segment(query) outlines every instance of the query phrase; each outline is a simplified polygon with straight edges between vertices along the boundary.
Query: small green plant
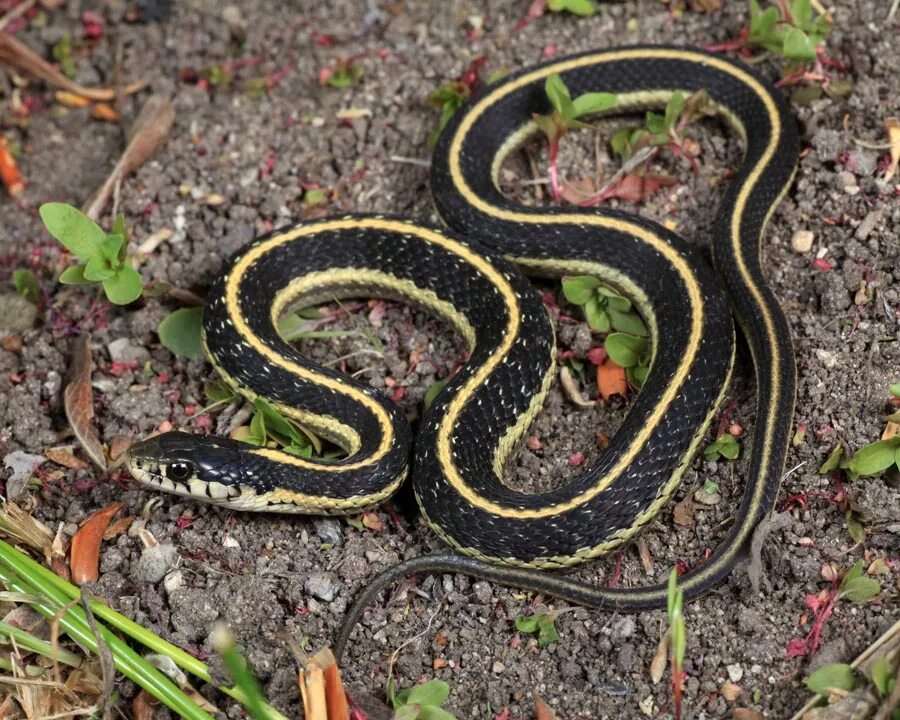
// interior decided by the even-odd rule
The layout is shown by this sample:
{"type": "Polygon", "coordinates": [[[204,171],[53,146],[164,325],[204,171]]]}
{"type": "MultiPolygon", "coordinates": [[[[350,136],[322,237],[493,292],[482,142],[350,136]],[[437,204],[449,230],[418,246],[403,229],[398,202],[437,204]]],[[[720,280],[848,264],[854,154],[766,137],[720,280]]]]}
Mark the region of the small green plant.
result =
{"type": "Polygon", "coordinates": [[[356,57],[338,59],[331,67],[323,69],[320,73],[320,83],[336,89],[343,89],[348,87],[360,79],[363,74],[363,67],[357,63],[358,56],[356,57]]]}
{"type": "Polygon", "coordinates": [[[555,626],[556,615],[551,612],[536,615],[526,616],[520,616],[515,619],[515,628],[521,632],[532,634],[536,634],[538,641],[538,646],[542,648],[546,647],[556,642],[559,638],[558,632],[555,626]]]}
{"type": "Polygon", "coordinates": [[[667,599],[667,610],[672,690],[673,694],[674,716],[676,720],[680,720],[683,686],[685,675],[683,669],[683,662],[686,649],[686,630],[683,615],[683,592],[677,585],[678,573],[674,567],[669,576],[667,599]]]}
{"type": "Polygon", "coordinates": [[[844,470],[850,478],[854,480],[861,476],[877,476],[894,467],[900,469],[900,435],[888,439],[875,441],[861,448],[849,456],[843,444],[839,443],[819,469],[819,474],[826,474],[836,470],[844,470]]]}
{"type": "Polygon", "coordinates": [[[559,74],[553,73],[545,80],[545,92],[553,110],[548,114],[533,113],[533,120],[547,138],[549,150],[549,166],[552,192],[554,200],[558,202],[561,196],[558,168],[558,155],[560,139],[571,129],[591,127],[578,118],[611,109],[615,106],[618,100],[616,94],[597,92],[583,94],[573,99],[567,87],[559,74]]]}
{"type": "Polygon", "coordinates": [[[877,596],[882,590],[879,582],[863,574],[863,561],[858,561],[842,575],[839,587],[838,597],[855,603],[864,602],[877,596]]]}
{"type": "Polygon", "coordinates": [[[249,427],[239,428],[240,432],[235,433],[235,439],[257,446],[265,446],[273,443],[286,453],[306,458],[312,457],[314,453],[321,454],[322,450],[321,442],[313,434],[282,415],[265,399],[258,397],[253,401],[254,411],[249,427]]]}
{"type": "MultiPolygon", "coordinates": [[[[835,663],[820,667],[806,678],[805,683],[810,690],[826,698],[843,698],[861,685],[865,685],[866,681],[854,668],[847,664],[835,663]]],[[[897,681],[896,670],[892,670],[891,663],[887,656],[881,656],[875,660],[870,669],[870,680],[880,701],[889,697],[893,690],[897,681]]],[[[891,710],[890,720],[900,720],[900,707],[896,707],[891,710]]]]}
{"type": "Polygon", "coordinates": [[[604,348],[612,361],[625,369],[630,383],[635,387],[642,387],[649,370],[651,355],[647,328],[631,301],[593,276],[575,276],[562,279],[563,294],[568,302],[582,307],[587,322],[594,331],[608,334],[604,342],[604,348]]]}
{"type": "Polygon", "coordinates": [[[590,0],[547,0],[546,6],[549,11],[556,12],[567,12],[578,16],[585,17],[593,16],[597,11],[597,6],[590,0]]]}
{"type": "Polygon", "coordinates": [[[62,72],[70,79],[74,79],[77,74],[77,65],[73,56],[73,49],[72,36],[67,33],[52,47],[52,55],[59,65],[62,72]]]}
{"type": "Polygon", "coordinates": [[[72,206],[62,203],[46,203],[39,208],[40,216],[48,231],[77,258],[83,263],[67,268],[60,277],[60,282],[67,284],[101,284],[108,299],[114,304],[127,305],[137,299],[142,293],[142,280],[140,274],[133,268],[131,259],[127,253],[128,236],[123,215],[119,214],[114,221],[111,233],[106,233],[92,220],[72,206]]]}
{"type": "Polygon", "coordinates": [[[453,715],[441,707],[449,697],[449,685],[444,681],[433,679],[410,688],[397,691],[394,686],[393,676],[388,679],[387,692],[388,701],[394,709],[393,720],[456,720],[453,715]]]}
{"type": "Polygon", "coordinates": [[[175,355],[192,358],[202,356],[203,352],[201,338],[202,308],[182,308],[174,311],[165,317],[160,323],[157,330],[161,343],[175,355]]]}
{"type": "Polygon", "coordinates": [[[750,0],[751,17],[747,42],[750,46],[764,49],[784,59],[785,74],[790,75],[817,60],[819,49],[826,36],[831,32],[832,22],[826,15],[814,13],[810,0],[795,0],[789,4],[786,0],[781,0],[762,11],[758,0],[750,0]]]}
{"type": "MultiPolygon", "coordinates": [[[[451,118],[456,112],[471,96],[481,84],[480,73],[482,67],[486,61],[486,56],[480,55],[472,61],[466,71],[454,80],[446,83],[430,93],[426,99],[426,106],[441,110],[441,116],[438,127],[429,137],[429,145],[433,146],[451,118]]],[[[502,70],[495,73],[488,79],[488,84],[505,74],[502,70]]]]}
{"type": "Polygon", "coordinates": [[[36,304],[40,301],[41,297],[40,287],[36,276],[32,270],[25,268],[21,268],[14,271],[12,275],[13,284],[19,294],[23,296],[28,301],[36,304]]]}
{"type": "Polygon", "coordinates": [[[713,442],[704,449],[703,454],[705,459],[709,461],[715,460],[721,457],[727,460],[734,460],[740,455],[740,446],[737,440],[731,435],[726,432],[719,435],[713,442]]]}

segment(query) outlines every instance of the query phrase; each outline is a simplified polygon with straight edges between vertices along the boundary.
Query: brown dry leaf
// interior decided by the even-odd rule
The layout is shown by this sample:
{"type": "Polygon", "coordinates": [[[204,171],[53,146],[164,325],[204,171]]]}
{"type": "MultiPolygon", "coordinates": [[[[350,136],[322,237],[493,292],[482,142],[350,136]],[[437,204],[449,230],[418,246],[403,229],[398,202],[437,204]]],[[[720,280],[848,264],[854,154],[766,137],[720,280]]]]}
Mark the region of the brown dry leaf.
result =
{"type": "Polygon", "coordinates": [[[324,673],[320,667],[303,667],[299,672],[298,679],[300,687],[304,711],[304,717],[308,720],[328,720],[325,688],[324,673]]]}
{"type": "Polygon", "coordinates": [[[142,689],[134,698],[132,702],[132,713],[134,720],[153,720],[154,713],[160,702],[154,698],[142,689]]]}
{"type": "Polygon", "coordinates": [[[889,420],[881,437],[882,440],[887,440],[892,438],[900,434],[900,424],[889,420]]]}
{"type": "Polygon", "coordinates": [[[89,466],[86,462],[74,455],[72,447],[56,447],[54,448],[48,448],[44,450],[44,454],[48,459],[57,464],[70,469],[84,469],[89,466]]]}
{"type": "Polygon", "coordinates": [[[723,0],[691,0],[690,7],[693,12],[713,12],[722,8],[723,0]]]}
{"type": "Polygon", "coordinates": [[[675,505],[673,509],[673,519],[676,525],[690,529],[694,527],[694,507],[691,495],[687,495],[683,500],[675,505]]]}
{"type": "Polygon", "coordinates": [[[84,107],[90,104],[90,99],[84,96],[67,91],[57,91],[55,94],[55,98],[57,102],[67,107],[72,107],[77,108],[84,107]]]}
{"type": "Polygon", "coordinates": [[[581,390],[573,374],[568,366],[562,365],[559,372],[560,381],[560,385],[566,398],[579,407],[593,407],[597,402],[585,400],[582,396],[581,390]]]}
{"type": "Polygon", "coordinates": [[[649,575],[653,575],[654,571],[654,562],[645,538],[643,537],[639,537],[636,543],[640,559],[645,572],[649,575]]]}
{"type": "Polygon", "coordinates": [[[85,334],[78,337],[73,346],[73,351],[71,379],[64,392],[64,405],[67,418],[78,440],[92,461],[102,470],[108,469],[103,447],[92,426],[92,420],[94,415],[91,379],[92,362],[89,341],[89,336],[85,334]]]}
{"type": "Polygon", "coordinates": [[[750,708],[736,708],[732,710],[734,720],[765,720],[764,715],[757,710],[750,708]]]}
{"type": "Polygon", "coordinates": [[[40,550],[45,556],[49,557],[54,535],[44,524],[34,518],[15,502],[5,501],[0,497],[0,520],[2,524],[4,536],[25,544],[36,550],[40,550]]]}
{"type": "Polygon", "coordinates": [[[115,436],[109,441],[108,453],[110,460],[114,462],[118,461],[132,445],[132,439],[125,436],[115,436]]]}
{"type": "Polygon", "coordinates": [[[733,702],[742,694],[742,688],[738,685],[730,681],[725,681],[721,687],[720,690],[721,695],[727,700],[733,702]]]}
{"type": "Polygon", "coordinates": [[[135,516],[125,516],[109,524],[103,534],[103,541],[109,541],[128,531],[135,519],[135,516]]]}
{"type": "MultiPolygon", "coordinates": [[[[73,82],[55,67],[46,61],[32,50],[5,31],[0,30],[0,62],[31,74],[54,86],[94,100],[105,101],[115,100],[117,93],[117,88],[89,88],[73,82]]],[[[125,86],[119,89],[123,94],[132,94],[140,90],[147,85],[148,81],[144,79],[125,86]]]]}
{"type": "Polygon", "coordinates": [[[162,143],[168,134],[174,121],[175,111],[173,104],[164,95],[152,95],[145,103],[130,129],[130,141],[117,164],[94,198],[84,209],[85,214],[96,220],[112,194],[117,184],[129,174],[141,166],[162,143]]]}
{"type": "Polygon", "coordinates": [[[624,395],[627,391],[628,384],[627,383],[626,370],[611,360],[607,359],[606,361],[597,367],[597,383],[600,394],[604,400],[608,400],[614,395],[624,395]]]}
{"type": "Polygon", "coordinates": [[[72,539],[70,549],[70,563],[72,582],[80,586],[86,582],[98,580],[99,575],[99,552],[103,535],[113,516],[124,507],[124,503],[115,503],[96,512],[83,523],[72,539]]]}
{"type": "Polygon", "coordinates": [[[99,103],[92,108],[91,113],[92,118],[108,122],[118,123],[121,119],[121,116],[114,108],[107,104],[103,103],[99,103]]]}
{"type": "Polygon", "coordinates": [[[658,646],[650,665],[650,673],[651,679],[654,684],[658,684],[666,671],[669,640],[668,633],[664,633],[660,639],[658,646]]]}
{"type": "Polygon", "coordinates": [[[897,118],[889,117],[884,122],[888,137],[890,150],[891,163],[884,177],[885,181],[890,181],[897,172],[900,161],[900,122],[897,118]]]}
{"type": "Polygon", "coordinates": [[[307,668],[314,666],[319,668],[323,671],[327,720],[349,720],[350,711],[338,666],[330,648],[326,647],[316,653],[306,664],[307,668]]]}
{"type": "Polygon", "coordinates": [[[535,697],[534,701],[535,709],[535,720],[556,720],[556,717],[547,705],[539,698],[535,697]]]}
{"type": "Polygon", "coordinates": [[[362,514],[361,522],[367,529],[375,531],[381,531],[385,529],[384,523],[376,513],[369,511],[362,514]]]}

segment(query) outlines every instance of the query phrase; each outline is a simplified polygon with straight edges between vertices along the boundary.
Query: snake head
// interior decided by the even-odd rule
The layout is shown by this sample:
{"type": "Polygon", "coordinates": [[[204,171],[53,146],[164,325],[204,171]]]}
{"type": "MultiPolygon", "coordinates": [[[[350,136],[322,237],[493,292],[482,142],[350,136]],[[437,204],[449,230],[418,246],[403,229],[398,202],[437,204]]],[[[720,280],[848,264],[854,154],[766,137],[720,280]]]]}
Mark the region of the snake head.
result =
{"type": "Polygon", "coordinates": [[[225,438],[176,432],[170,432],[135,443],[129,451],[126,462],[130,472],[141,483],[149,487],[181,495],[191,496],[213,503],[238,506],[242,495],[256,493],[242,483],[241,469],[244,444],[225,438]]]}

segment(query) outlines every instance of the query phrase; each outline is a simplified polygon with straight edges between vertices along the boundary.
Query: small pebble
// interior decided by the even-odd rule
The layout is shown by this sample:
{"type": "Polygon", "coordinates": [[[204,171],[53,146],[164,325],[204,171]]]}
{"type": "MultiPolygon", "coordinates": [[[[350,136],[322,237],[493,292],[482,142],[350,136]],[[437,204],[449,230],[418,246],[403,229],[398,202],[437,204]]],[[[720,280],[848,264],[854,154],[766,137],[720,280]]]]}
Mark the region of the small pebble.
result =
{"type": "Polygon", "coordinates": [[[693,497],[694,501],[700,504],[708,506],[713,506],[717,504],[721,501],[721,495],[717,492],[709,493],[704,489],[701,488],[695,492],[693,497]]]}
{"type": "Polygon", "coordinates": [[[162,580],[174,563],[178,556],[178,552],[174,545],[167,543],[162,543],[154,546],[144,548],[139,559],[134,568],[133,574],[138,581],[154,584],[162,580]]]}
{"type": "Polygon", "coordinates": [[[184,584],[184,577],[181,570],[176,569],[166,574],[163,581],[163,586],[167,593],[170,594],[182,587],[184,584]]]}
{"type": "Polygon", "coordinates": [[[10,334],[23,332],[32,328],[35,323],[38,314],[36,306],[17,293],[0,294],[0,337],[10,334]]]}
{"type": "Polygon", "coordinates": [[[505,665],[499,660],[493,662],[492,668],[492,672],[496,674],[503,673],[505,669],[505,665]]]}
{"type": "Polygon", "coordinates": [[[331,602],[335,597],[340,588],[340,584],[331,573],[318,571],[311,574],[304,586],[307,593],[325,602],[331,602]]]}
{"type": "Polygon", "coordinates": [[[816,356],[822,363],[825,368],[830,369],[836,366],[837,360],[836,354],[832,351],[821,349],[816,349],[815,352],[816,356]]]}
{"type": "Polygon", "coordinates": [[[730,680],[734,683],[738,683],[742,679],[743,675],[743,671],[742,667],[738,663],[726,665],[726,669],[730,680]]]}
{"type": "Polygon", "coordinates": [[[838,188],[850,195],[858,194],[860,190],[858,184],[856,176],[851,172],[847,171],[843,171],[838,174],[837,179],[838,188]]]}
{"type": "Polygon", "coordinates": [[[810,251],[814,240],[814,233],[809,230],[797,230],[793,235],[791,239],[791,246],[794,251],[798,253],[805,253],[810,251]]]}
{"type": "Polygon", "coordinates": [[[149,360],[150,356],[146,348],[137,345],[133,345],[129,338],[120,338],[111,342],[107,346],[111,361],[115,363],[129,364],[134,363],[142,363],[149,360]]]}

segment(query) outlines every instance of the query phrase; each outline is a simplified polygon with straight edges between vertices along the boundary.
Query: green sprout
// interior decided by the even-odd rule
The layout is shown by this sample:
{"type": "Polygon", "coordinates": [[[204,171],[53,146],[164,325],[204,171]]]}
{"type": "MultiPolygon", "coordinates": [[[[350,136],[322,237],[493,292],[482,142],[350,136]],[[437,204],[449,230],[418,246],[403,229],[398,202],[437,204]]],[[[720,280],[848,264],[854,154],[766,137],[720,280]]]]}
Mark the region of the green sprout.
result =
{"type": "Polygon", "coordinates": [[[727,433],[721,433],[713,442],[704,449],[703,454],[705,459],[709,461],[715,460],[721,457],[727,460],[734,460],[740,455],[740,446],[737,440],[731,435],[727,433]]]}
{"type": "Polygon", "coordinates": [[[554,200],[558,202],[561,196],[558,168],[559,140],[571,129],[592,127],[578,118],[612,109],[618,102],[616,94],[597,92],[585,93],[573,99],[567,87],[559,74],[553,73],[545,80],[545,92],[552,108],[549,114],[534,113],[532,117],[534,122],[547,137],[549,149],[549,163],[552,193],[554,200]]]}
{"type": "Polygon", "coordinates": [[[631,301],[612,288],[593,276],[576,276],[562,279],[563,294],[568,302],[582,307],[589,326],[595,331],[608,334],[604,342],[604,348],[612,361],[625,369],[630,383],[637,388],[642,386],[649,371],[651,352],[647,328],[631,301]]]}
{"type": "Polygon", "coordinates": [[[117,215],[110,233],[106,233],[92,220],[72,206],[62,203],[46,203],[39,208],[40,216],[47,230],[82,263],[67,268],[58,279],[65,284],[101,284],[108,299],[116,305],[127,305],[138,298],[142,291],[142,278],[132,265],[132,260],[127,253],[128,235],[122,214],[117,215]]]}
{"type": "Polygon", "coordinates": [[[19,294],[31,303],[38,303],[41,298],[41,293],[39,284],[36,275],[32,270],[25,268],[21,268],[14,271],[12,275],[13,284],[19,294]]]}
{"type": "Polygon", "coordinates": [[[747,45],[764,49],[784,59],[784,70],[787,77],[817,60],[819,47],[832,29],[832,22],[826,15],[814,13],[810,0],[795,0],[791,4],[783,0],[762,10],[758,0],[750,0],[751,17],[747,45]]]}
{"type": "Polygon", "coordinates": [[[670,650],[671,677],[673,695],[674,713],[676,720],[680,720],[683,685],[685,675],[682,668],[686,649],[686,630],[683,615],[683,592],[677,585],[678,573],[674,567],[669,576],[667,596],[667,610],[669,642],[670,650]]]}
{"type": "Polygon", "coordinates": [[[547,0],[546,6],[549,11],[556,12],[567,12],[582,17],[587,17],[592,16],[597,12],[597,8],[591,0],[547,0]]]}
{"type": "Polygon", "coordinates": [[[521,632],[532,634],[536,634],[540,648],[544,648],[551,644],[556,642],[559,638],[558,632],[555,626],[555,621],[556,615],[551,612],[536,615],[526,616],[520,616],[515,619],[515,628],[521,632]]]}
{"type": "Polygon", "coordinates": [[[444,681],[433,679],[410,688],[397,691],[394,686],[393,676],[388,679],[387,692],[388,700],[394,709],[393,720],[456,720],[453,715],[441,707],[449,696],[449,685],[444,681]]]}

